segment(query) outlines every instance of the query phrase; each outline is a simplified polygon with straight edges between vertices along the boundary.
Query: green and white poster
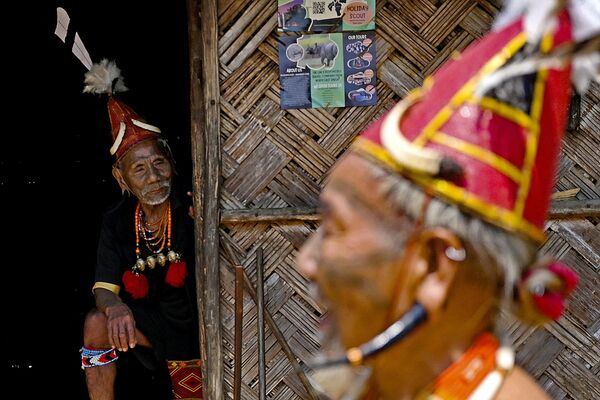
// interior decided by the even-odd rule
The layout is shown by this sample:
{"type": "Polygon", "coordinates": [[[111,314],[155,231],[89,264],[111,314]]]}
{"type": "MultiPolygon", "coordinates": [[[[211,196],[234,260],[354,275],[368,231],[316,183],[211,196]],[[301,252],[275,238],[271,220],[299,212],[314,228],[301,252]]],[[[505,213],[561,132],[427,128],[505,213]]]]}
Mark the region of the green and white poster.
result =
{"type": "Polygon", "coordinates": [[[333,32],[371,30],[375,30],[375,20],[376,0],[278,0],[278,10],[277,14],[279,31],[288,32],[333,32]]]}
{"type": "Polygon", "coordinates": [[[371,31],[361,32],[351,32],[280,37],[279,52],[280,80],[281,85],[280,104],[282,109],[303,108],[367,106],[377,104],[376,75],[375,33],[371,31]]]}

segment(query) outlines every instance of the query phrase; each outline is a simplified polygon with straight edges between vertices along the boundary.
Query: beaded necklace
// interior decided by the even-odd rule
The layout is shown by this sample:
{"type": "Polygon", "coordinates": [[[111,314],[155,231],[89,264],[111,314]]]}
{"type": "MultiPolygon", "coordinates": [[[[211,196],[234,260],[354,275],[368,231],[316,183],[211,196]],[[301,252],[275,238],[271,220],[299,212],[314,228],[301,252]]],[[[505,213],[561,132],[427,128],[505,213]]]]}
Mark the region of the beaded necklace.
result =
{"type": "Polygon", "coordinates": [[[499,342],[492,334],[485,332],[479,336],[468,350],[463,354],[461,358],[448,367],[435,381],[431,386],[417,396],[417,400],[436,400],[457,399],[480,400],[491,400],[496,396],[505,378],[514,366],[514,352],[510,347],[500,346],[499,342]]]}
{"type": "Polygon", "coordinates": [[[162,268],[169,262],[169,267],[165,276],[165,282],[171,286],[178,288],[183,287],[187,274],[186,264],[181,255],[171,249],[172,228],[171,204],[168,200],[164,213],[156,224],[147,224],[141,203],[137,204],[134,216],[135,220],[134,224],[136,248],[135,247],[136,261],[132,268],[125,271],[122,278],[126,291],[135,299],[145,298],[148,294],[149,288],[148,281],[142,273],[146,268],[153,269],[159,264],[162,268]],[[151,254],[144,259],[141,254],[140,243],[141,237],[151,254]]]}
{"type": "Polygon", "coordinates": [[[170,246],[171,226],[171,211],[169,206],[166,207],[159,220],[156,224],[151,224],[147,222],[142,208],[138,206],[136,212],[136,238],[138,241],[138,248],[139,246],[139,235],[141,234],[149,251],[153,253],[159,253],[164,249],[165,245],[170,246]]]}
{"type": "Polygon", "coordinates": [[[153,229],[147,222],[140,202],[137,203],[135,214],[136,261],[134,266],[132,267],[132,271],[137,274],[145,270],[146,267],[153,269],[156,265],[165,266],[168,261],[173,263],[179,261],[181,256],[171,249],[172,231],[172,225],[171,204],[169,199],[165,210],[153,229]],[[151,253],[145,260],[141,256],[140,241],[140,237],[143,239],[146,246],[151,253]],[[166,254],[162,253],[166,248],[166,254]]]}

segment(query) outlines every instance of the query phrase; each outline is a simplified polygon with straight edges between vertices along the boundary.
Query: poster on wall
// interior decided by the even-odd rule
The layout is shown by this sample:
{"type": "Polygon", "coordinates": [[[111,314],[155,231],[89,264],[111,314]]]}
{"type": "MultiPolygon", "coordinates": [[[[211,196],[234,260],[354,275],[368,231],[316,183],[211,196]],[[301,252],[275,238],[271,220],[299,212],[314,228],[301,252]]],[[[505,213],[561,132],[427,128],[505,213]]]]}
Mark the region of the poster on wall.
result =
{"type": "Polygon", "coordinates": [[[280,88],[280,104],[282,109],[336,107],[368,106],[377,104],[376,72],[375,31],[314,34],[299,36],[281,36],[279,44],[280,88]]]}
{"type": "Polygon", "coordinates": [[[285,32],[336,32],[366,30],[375,30],[375,20],[376,0],[278,0],[278,10],[277,14],[279,30],[285,32]]]}

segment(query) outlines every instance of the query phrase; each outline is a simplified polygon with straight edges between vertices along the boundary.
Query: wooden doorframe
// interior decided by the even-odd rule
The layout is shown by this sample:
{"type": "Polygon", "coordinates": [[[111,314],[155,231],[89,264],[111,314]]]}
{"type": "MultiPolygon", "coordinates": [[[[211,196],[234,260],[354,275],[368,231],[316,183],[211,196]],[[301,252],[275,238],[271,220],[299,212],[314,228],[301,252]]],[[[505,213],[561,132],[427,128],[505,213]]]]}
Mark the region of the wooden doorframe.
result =
{"type": "Polygon", "coordinates": [[[220,300],[219,244],[220,206],[221,147],[220,140],[220,100],[218,45],[218,17],[216,0],[187,0],[190,64],[191,137],[193,164],[193,189],[196,247],[196,279],[198,290],[197,296],[199,316],[200,344],[202,356],[203,390],[205,399],[223,400],[223,367],[220,300]]]}

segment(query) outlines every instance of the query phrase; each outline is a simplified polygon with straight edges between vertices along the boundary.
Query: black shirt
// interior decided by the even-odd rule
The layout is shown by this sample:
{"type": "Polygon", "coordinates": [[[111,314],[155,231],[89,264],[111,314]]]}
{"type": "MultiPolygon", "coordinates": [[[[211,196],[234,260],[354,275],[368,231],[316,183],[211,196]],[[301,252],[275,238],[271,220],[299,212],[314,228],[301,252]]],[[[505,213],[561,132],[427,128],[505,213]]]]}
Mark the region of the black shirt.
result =
{"type": "MultiPolygon", "coordinates": [[[[149,338],[158,357],[170,360],[185,360],[199,357],[198,344],[198,328],[194,266],[195,256],[194,247],[193,220],[188,214],[188,208],[183,201],[184,197],[175,188],[171,195],[172,219],[172,238],[171,249],[180,254],[186,263],[187,275],[183,288],[176,288],[166,283],[165,278],[169,265],[169,261],[164,267],[157,264],[154,269],[146,268],[142,273],[148,281],[148,295],[141,299],[133,299],[124,288],[122,279],[125,271],[130,271],[136,262],[135,241],[135,212],[138,199],[132,196],[123,198],[119,203],[104,214],[98,247],[95,279],[96,285],[109,284],[101,287],[112,288],[132,310],[136,323],[136,327],[149,338]]],[[[145,259],[150,253],[140,237],[141,257],[145,259]]]]}

